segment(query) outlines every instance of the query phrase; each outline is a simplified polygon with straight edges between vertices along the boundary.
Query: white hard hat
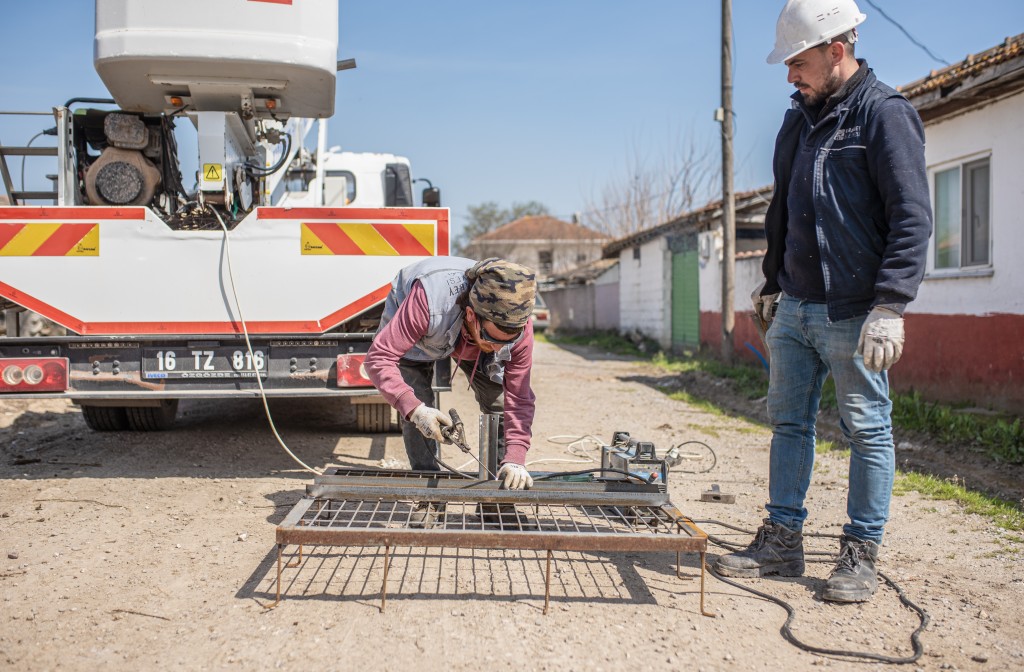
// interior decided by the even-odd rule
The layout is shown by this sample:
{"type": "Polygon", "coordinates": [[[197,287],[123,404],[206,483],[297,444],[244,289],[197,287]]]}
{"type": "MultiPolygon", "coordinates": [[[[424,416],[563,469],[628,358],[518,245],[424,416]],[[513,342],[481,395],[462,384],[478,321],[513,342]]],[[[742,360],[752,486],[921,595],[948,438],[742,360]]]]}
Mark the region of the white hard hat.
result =
{"type": "Polygon", "coordinates": [[[808,49],[821,44],[856,27],[866,19],[866,15],[861,13],[854,0],[788,0],[781,13],[777,22],[775,48],[766,59],[769,64],[782,63],[808,49]]]}

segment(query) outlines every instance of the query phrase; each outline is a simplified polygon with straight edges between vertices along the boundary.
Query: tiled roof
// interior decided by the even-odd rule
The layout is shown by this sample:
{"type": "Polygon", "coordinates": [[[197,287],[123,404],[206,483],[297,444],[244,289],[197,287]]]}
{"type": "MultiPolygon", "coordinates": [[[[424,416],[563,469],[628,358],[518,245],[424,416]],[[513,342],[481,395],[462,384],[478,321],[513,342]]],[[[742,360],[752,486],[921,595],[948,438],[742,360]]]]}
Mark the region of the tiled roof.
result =
{"type": "Polygon", "coordinates": [[[928,76],[897,88],[918,110],[924,120],[928,121],[1024,88],[1024,33],[1005,39],[1003,43],[987,50],[968,56],[962,61],[942,69],[933,71],[928,76]]]}
{"type": "Polygon", "coordinates": [[[525,217],[512,221],[476,238],[471,242],[490,242],[516,240],[587,240],[602,241],[607,240],[608,236],[578,224],[563,221],[553,217],[544,215],[525,217]]]}

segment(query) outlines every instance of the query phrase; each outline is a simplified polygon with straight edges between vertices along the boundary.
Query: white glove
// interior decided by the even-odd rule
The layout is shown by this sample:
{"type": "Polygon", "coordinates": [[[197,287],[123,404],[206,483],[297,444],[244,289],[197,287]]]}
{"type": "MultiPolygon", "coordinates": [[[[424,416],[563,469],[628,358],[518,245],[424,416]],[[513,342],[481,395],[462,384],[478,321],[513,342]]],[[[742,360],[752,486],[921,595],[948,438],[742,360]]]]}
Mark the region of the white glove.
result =
{"type": "Polygon", "coordinates": [[[504,489],[511,490],[515,490],[528,489],[533,486],[533,480],[525,466],[513,463],[506,463],[502,465],[497,474],[498,480],[504,480],[503,485],[504,489]]]}
{"type": "Polygon", "coordinates": [[[902,354],[905,339],[903,318],[893,311],[879,306],[871,310],[862,327],[857,352],[863,356],[865,367],[876,372],[886,371],[899,360],[902,354]]]}
{"type": "Polygon", "coordinates": [[[763,280],[755,289],[751,295],[754,312],[759,319],[763,321],[766,326],[771,324],[774,317],[772,310],[775,303],[779,296],[779,293],[774,293],[762,296],[761,294],[766,284],[766,280],[763,280]]]}
{"type": "Polygon", "coordinates": [[[448,414],[444,412],[421,403],[413,410],[408,419],[411,421],[424,437],[440,442],[444,441],[441,431],[441,426],[444,425],[450,427],[454,424],[448,414]]]}

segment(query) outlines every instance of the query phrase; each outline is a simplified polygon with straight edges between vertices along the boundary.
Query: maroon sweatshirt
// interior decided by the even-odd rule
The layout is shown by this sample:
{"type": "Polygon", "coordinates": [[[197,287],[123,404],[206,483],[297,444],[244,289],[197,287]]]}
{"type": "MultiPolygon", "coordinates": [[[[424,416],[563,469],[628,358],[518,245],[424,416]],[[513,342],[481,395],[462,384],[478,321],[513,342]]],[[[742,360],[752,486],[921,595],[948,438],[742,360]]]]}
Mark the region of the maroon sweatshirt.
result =
{"type": "MultiPolygon", "coordinates": [[[[426,333],[429,323],[427,295],[417,280],[390,322],[375,337],[365,359],[365,371],[385,400],[407,419],[412,411],[421,403],[410,386],[405,383],[398,368],[398,362],[426,333]]],[[[510,360],[505,362],[504,381],[504,429],[506,449],[504,462],[524,465],[526,454],[530,447],[535,406],[535,397],[530,385],[533,346],[534,342],[532,322],[528,322],[522,339],[512,347],[510,360]]],[[[453,356],[458,361],[475,361],[482,353],[476,345],[460,337],[456,344],[453,356]]]]}

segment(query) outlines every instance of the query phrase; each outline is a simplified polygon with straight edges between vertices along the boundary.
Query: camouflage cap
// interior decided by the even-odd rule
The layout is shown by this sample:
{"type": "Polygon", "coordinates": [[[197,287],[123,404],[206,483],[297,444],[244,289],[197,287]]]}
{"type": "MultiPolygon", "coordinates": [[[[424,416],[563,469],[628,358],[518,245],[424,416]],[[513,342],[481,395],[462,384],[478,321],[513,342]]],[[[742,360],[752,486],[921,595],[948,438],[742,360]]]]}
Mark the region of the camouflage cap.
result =
{"type": "Polygon", "coordinates": [[[530,319],[534,306],[536,291],[536,278],[533,270],[518,264],[496,258],[490,258],[479,262],[466,271],[466,276],[472,283],[469,293],[469,302],[475,313],[503,329],[513,331],[522,329],[530,319]]]}

